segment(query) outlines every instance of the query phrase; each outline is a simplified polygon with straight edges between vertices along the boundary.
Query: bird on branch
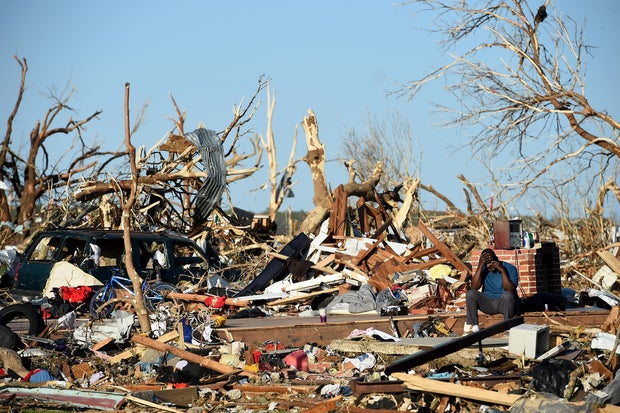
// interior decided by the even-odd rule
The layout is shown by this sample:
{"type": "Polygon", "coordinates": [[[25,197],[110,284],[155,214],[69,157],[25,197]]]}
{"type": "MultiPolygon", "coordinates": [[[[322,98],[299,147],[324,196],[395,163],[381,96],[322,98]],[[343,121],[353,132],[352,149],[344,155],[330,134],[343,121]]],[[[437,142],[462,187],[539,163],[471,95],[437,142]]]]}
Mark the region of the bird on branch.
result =
{"type": "Polygon", "coordinates": [[[539,7],[535,16],[534,21],[537,24],[541,23],[545,20],[547,16],[546,7],[547,6],[543,5],[539,7]]]}

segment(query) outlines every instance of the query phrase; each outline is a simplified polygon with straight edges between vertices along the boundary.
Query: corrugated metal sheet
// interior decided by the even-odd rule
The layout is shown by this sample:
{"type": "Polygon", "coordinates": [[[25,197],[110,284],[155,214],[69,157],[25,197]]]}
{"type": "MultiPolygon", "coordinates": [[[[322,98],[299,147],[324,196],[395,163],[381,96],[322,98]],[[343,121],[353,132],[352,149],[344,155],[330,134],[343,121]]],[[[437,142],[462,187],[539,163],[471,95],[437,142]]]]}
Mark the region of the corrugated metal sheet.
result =
{"type": "Polygon", "coordinates": [[[203,163],[208,176],[203,185],[198,191],[194,201],[195,207],[194,217],[195,225],[205,221],[219,202],[226,185],[226,167],[222,144],[215,131],[203,128],[199,128],[192,132],[186,133],[184,137],[198,147],[201,154],[203,163]]]}

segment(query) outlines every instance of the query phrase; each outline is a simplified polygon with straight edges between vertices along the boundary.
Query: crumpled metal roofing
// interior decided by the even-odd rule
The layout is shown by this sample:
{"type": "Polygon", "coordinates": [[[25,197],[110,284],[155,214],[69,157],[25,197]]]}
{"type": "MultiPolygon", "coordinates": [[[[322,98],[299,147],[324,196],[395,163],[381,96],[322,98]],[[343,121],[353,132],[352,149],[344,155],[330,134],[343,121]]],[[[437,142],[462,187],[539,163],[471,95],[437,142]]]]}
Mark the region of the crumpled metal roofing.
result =
{"type": "Polygon", "coordinates": [[[203,164],[208,175],[203,185],[198,191],[194,199],[195,208],[194,217],[195,225],[205,221],[218,203],[225,188],[226,184],[226,167],[222,143],[215,131],[203,128],[200,128],[185,134],[185,138],[197,146],[201,154],[203,164]]]}

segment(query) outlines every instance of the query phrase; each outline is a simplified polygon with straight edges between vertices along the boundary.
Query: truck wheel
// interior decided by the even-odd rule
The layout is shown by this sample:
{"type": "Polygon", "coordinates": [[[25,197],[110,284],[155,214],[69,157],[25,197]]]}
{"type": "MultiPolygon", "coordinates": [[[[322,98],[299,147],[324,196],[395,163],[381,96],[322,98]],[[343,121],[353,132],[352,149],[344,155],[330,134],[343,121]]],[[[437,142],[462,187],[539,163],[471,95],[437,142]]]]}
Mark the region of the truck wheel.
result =
{"type": "Polygon", "coordinates": [[[45,327],[45,321],[44,321],[39,308],[31,304],[12,304],[0,310],[0,325],[6,325],[14,321],[21,323],[27,322],[29,326],[22,325],[14,327],[13,331],[18,330],[17,332],[22,331],[29,335],[37,335],[43,331],[45,327]]]}

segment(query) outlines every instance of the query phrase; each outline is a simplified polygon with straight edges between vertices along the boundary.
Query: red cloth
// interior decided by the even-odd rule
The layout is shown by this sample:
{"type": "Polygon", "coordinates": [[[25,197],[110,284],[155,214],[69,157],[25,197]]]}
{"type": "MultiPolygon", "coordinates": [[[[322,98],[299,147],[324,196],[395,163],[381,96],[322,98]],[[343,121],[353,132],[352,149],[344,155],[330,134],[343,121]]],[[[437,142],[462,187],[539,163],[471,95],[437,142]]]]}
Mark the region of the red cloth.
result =
{"type": "Polygon", "coordinates": [[[224,296],[217,296],[219,297],[212,296],[208,296],[204,301],[205,305],[209,307],[216,308],[223,308],[225,304],[226,297],[224,296]]]}
{"type": "Polygon", "coordinates": [[[79,286],[75,287],[61,286],[60,291],[61,296],[66,302],[77,304],[86,302],[91,296],[93,291],[91,287],[87,286],[79,286]]]}

